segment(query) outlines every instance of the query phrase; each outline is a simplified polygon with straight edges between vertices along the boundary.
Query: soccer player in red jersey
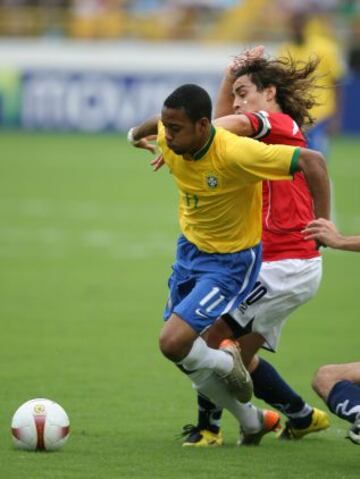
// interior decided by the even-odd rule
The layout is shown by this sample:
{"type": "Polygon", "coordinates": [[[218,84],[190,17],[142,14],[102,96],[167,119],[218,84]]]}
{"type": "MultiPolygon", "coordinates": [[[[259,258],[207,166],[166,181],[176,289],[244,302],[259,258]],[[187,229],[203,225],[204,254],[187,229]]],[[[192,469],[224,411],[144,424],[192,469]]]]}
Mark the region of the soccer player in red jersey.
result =
{"type": "MultiPolygon", "coordinates": [[[[296,172],[293,181],[264,181],[263,186],[263,262],[258,280],[253,291],[239,308],[224,317],[208,333],[208,343],[213,347],[218,345],[221,339],[227,337],[239,338],[244,362],[248,367],[252,377],[255,395],[285,414],[288,420],[281,436],[285,439],[299,439],[309,433],[326,429],[329,425],[329,419],[326,413],[310,406],[290,387],[270,364],[256,354],[260,347],[276,351],[283,324],[291,313],[315,295],[321,281],[322,267],[321,258],[315,241],[305,241],[301,230],[315,217],[312,199],[303,175],[296,172]]],[[[238,57],[228,69],[221,85],[214,123],[242,136],[249,136],[267,143],[278,143],[304,147],[306,143],[301,128],[313,122],[309,110],[315,102],[311,93],[316,63],[300,64],[287,60],[268,60],[262,57],[263,51],[258,47],[238,57]]],[[[198,425],[184,430],[186,437],[184,446],[198,446],[221,445],[223,441],[219,426],[221,410],[206,399],[206,386],[197,389],[200,393],[198,398],[199,410],[198,425]]],[[[267,425],[265,411],[262,428],[251,435],[242,430],[241,444],[256,444],[275,424],[267,425]]]]}

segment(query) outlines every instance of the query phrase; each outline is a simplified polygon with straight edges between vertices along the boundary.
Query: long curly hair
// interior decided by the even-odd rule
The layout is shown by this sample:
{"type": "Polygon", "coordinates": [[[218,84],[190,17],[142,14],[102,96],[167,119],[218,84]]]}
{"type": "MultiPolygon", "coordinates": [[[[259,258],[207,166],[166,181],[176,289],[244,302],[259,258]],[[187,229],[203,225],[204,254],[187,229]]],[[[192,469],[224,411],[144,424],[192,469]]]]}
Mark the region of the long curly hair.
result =
{"type": "Polygon", "coordinates": [[[323,87],[319,86],[318,81],[320,77],[315,73],[320,60],[318,57],[310,58],[308,62],[296,61],[291,56],[275,59],[258,58],[247,60],[236,72],[236,78],[247,74],[260,92],[270,86],[276,87],[276,100],[282,111],[295,120],[300,127],[309,127],[315,122],[310,112],[312,107],[319,104],[315,98],[316,90],[323,87]]]}

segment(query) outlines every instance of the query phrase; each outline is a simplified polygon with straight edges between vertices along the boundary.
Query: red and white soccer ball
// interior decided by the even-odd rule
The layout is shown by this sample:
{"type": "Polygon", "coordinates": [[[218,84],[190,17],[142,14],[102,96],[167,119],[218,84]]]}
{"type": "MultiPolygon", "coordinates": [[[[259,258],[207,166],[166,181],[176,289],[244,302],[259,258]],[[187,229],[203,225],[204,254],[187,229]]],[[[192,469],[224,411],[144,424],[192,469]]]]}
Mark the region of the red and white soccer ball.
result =
{"type": "Polygon", "coordinates": [[[16,448],[28,450],[43,450],[50,451],[58,449],[64,445],[69,436],[70,425],[68,416],[63,408],[57,403],[47,399],[41,398],[37,398],[28,401],[19,407],[12,418],[11,427],[12,437],[16,448]]]}

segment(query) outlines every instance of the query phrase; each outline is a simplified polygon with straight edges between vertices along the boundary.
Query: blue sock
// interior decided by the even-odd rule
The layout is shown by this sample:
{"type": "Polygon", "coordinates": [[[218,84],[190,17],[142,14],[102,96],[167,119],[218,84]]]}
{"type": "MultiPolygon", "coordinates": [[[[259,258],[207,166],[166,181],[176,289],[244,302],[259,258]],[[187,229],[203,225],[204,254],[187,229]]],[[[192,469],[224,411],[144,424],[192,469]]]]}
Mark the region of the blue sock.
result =
{"type": "Polygon", "coordinates": [[[336,383],[330,392],[327,399],[327,403],[330,410],[339,417],[353,423],[357,414],[360,413],[360,386],[349,381],[344,380],[336,383]]]}
{"type": "Polygon", "coordinates": [[[256,397],[264,401],[287,416],[294,427],[299,428],[305,428],[309,426],[311,422],[313,410],[303,400],[283,379],[271,364],[260,357],[259,364],[251,375],[254,386],[254,393],[256,397]]]}
{"type": "Polygon", "coordinates": [[[198,427],[201,429],[206,429],[211,431],[215,433],[218,433],[220,429],[220,424],[222,413],[222,409],[217,407],[217,406],[204,396],[198,394],[198,427]]]}

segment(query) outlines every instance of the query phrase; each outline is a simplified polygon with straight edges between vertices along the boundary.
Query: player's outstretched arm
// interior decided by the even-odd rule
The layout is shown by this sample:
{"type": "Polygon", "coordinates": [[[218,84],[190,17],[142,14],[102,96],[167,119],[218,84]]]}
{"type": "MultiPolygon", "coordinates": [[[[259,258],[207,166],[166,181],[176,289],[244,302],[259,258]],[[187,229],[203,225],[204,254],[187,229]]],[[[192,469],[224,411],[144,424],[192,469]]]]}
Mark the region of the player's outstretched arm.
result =
{"type": "Polygon", "coordinates": [[[246,49],[238,55],[233,58],[226,68],[224,74],[218,93],[218,96],[214,111],[214,118],[222,117],[233,113],[233,84],[236,79],[236,73],[244,64],[251,61],[251,60],[263,57],[264,53],[264,45],[259,45],[249,49],[246,49]]]}
{"type": "Polygon", "coordinates": [[[248,117],[242,114],[238,115],[233,114],[218,118],[213,121],[213,124],[218,127],[221,127],[239,136],[252,136],[255,132],[253,127],[248,117]]]}
{"type": "Polygon", "coordinates": [[[300,148],[300,151],[297,162],[297,169],[303,172],[313,199],[314,205],[314,210],[316,218],[324,218],[329,219],[330,215],[330,184],[326,162],[322,154],[314,150],[300,148]]]}
{"type": "Polygon", "coordinates": [[[234,99],[232,89],[233,91],[233,84],[236,78],[233,72],[232,67],[232,63],[226,68],[218,93],[218,95],[214,110],[214,118],[217,118],[232,114],[233,112],[233,103],[234,99]]]}
{"type": "Polygon", "coordinates": [[[158,122],[161,116],[157,115],[145,121],[141,124],[130,129],[127,136],[128,141],[135,147],[145,149],[152,153],[156,153],[156,146],[149,142],[157,135],[158,131],[158,122]]]}
{"type": "Polygon", "coordinates": [[[319,218],[309,223],[303,231],[306,240],[318,240],[323,244],[332,248],[350,251],[360,252],[360,236],[344,236],[338,231],[334,223],[323,218],[319,218]]]}

